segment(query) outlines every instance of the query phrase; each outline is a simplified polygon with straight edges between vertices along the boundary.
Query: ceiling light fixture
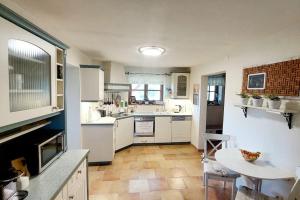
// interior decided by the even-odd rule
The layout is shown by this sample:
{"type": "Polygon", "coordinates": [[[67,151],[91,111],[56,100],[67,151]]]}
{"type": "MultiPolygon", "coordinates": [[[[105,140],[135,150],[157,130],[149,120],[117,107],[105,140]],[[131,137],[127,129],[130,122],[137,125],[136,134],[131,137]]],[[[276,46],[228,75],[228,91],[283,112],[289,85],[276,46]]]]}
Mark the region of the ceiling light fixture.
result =
{"type": "Polygon", "coordinates": [[[166,50],[160,47],[154,46],[143,46],[145,47],[140,47],[138,50],[140,53],[146,56],[153,56],[153,57],[162,55],[166,50]]]}

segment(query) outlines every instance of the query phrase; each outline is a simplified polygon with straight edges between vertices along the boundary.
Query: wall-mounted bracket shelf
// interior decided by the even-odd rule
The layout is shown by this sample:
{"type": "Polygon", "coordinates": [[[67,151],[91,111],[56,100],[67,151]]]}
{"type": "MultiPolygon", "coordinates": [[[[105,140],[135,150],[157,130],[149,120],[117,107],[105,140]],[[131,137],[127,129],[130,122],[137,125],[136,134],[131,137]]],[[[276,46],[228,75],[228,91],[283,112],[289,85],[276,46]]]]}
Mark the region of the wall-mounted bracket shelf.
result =
{"type": "Polygon", "coordinates": [[[250,108],[255,109],[262,110],[266,112],[277,114],[279,114],[285,118],[289,128],[290,129],[292,128],[292,124],[293,116],[294,114],[299,112],[298,110],[286,109],[272,109],[265,107],[257,107],[250,105],[234,105],[237,107],[241,108],[243,112],[245,118],[247,118],[248,109],[250,108]]]}

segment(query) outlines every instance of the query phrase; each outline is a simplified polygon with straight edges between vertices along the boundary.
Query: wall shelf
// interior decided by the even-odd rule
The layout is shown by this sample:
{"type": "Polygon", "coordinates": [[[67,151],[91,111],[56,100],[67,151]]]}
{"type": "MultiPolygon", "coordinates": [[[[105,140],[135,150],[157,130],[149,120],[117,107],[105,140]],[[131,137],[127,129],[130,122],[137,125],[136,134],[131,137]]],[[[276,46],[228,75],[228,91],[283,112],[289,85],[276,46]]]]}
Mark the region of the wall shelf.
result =
{"type": "Polygon", "coordinates": [[[284,117],[285,118],[289,128],[290,130],[292,127],[292,125],[293,115],[299,112],[298,110],[288,109],[272,109],[265,107],[257,107],[250,105],[234,105],[237,107],[241,108],[244,114],[245,118],[247,118],[248,109],[250,108],[253,109],[262,110],[266,112],[271,113],[278,114],[284,117]]]}
{"type": "Polygon", "coordinates": [[[28,133],[41,128],[50,124],[51,122],[52,121],[48,121],[42,120],[42,121],[31,124],[24,126],[15,132],[12,133],[8,135],[4,136],[3,135],[0,139],[0,144],[1,144],[8,141],[21,136],[28,133]]]}

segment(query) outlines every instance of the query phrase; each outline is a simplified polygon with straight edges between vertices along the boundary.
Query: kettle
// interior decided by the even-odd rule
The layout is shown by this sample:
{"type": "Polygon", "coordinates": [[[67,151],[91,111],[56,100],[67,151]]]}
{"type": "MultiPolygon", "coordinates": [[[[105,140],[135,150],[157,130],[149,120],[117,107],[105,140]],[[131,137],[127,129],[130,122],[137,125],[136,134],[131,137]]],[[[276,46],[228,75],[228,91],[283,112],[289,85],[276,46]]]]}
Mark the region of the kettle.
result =
{"type": "Polygon", "coordinates": [[[182,106],[180,105],[175,105],[174,110],[173,108],[174,113],[178,113],[182,110],[182,106]]]}

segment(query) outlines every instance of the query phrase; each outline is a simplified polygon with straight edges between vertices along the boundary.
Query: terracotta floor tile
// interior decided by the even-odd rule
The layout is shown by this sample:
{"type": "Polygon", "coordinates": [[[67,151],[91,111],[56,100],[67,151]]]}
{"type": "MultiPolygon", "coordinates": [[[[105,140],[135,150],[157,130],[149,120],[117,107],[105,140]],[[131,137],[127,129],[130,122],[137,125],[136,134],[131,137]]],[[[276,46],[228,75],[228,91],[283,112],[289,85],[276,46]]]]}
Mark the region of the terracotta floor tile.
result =
{"type": "MultiPolygon", "coordinates": [[[[133,146],[116,153],[115,158],[111,165],[95,167],[89,167],[89,195],[91,200],[143,200],[178,200],[182,199],[191,200],[204,200],[204,188],[202,183],[203,169],[203,165],[201,162],[201,152],[199,152],[191,145],[183,145],[164,145],[142,146],[133,146]]],[[[210,180],[209,185],[209,200],[230,200],[231,185],[229,182],[224,189],[222,182],[210,180]]]]}
{"type": "Polygon", "coordinates": [[[141,179],[143,180],[130,180],[129,183],[129,193],[133,193],[148,192],[149,190],[149,185],[147,180],[145,179],[141,179]]]}
{"type": "Polygon", "coordinates": [[[110,193],[128,193],[129,185],[129,181],[112,181],[111,184],[110,189],[110,193]]]}
{"type": "Polygon", "coordinates": [[[138,200],[142,199],[140,197],[140,193],[121,193],[120,195],[119,193],[118,200],[138,200]]]}
{"type": "Polygon", "coordinates": [[[172,177],[186,177],[187,175],[187,173],[185,169],[183,168],[172,168],[171,170],[170,168],[171,176],[172,177]]]}
{"type": "Polygon", "coordinates": [[[112,181],[107,181],[98,180],[94,181],[91,185],[89,189],[89,192],[91,195],[104,194],[110,193],[110,189],[111,187],[112,181]]]}
{"type": "Polygon", "coordinates": [[[167,179],[168,183],[168,186],[169,184],[170,189],[179,190],[186,189],[186,186],[183,179],[181,178],[169,178],[167,179]]]}
{"type": "Polygon", "coordinates": [[[200,188],[202,189],[187,189],[181,190],[182,195],[185,200],[204,200],[205,198],[205,192],[204,188],[200,188]]]}
{"type": "Polygon", "coordinates": [[[156,178],[155,171],[154,169],[142,169],[138,171],[139,177],[141,179],[149,179],[156,178]]]}
{"type": "Polygon", "coordinates": [[[203,182],[202,177],[198,176],[193,176],[195,177],[184,177],[183,179],[187,188],[191,189],[198,188],[202,188],[203,186],[203,182]]]}
{"type": "Polygon", "coordinates": [[[120,173],[120,180],[126,180],[135,179],[139,179],[139,175],[136,170],[130,169],[124,169],[126,170],[121,170],[120,173]]]}
{"type": "Polygon", "coordinates": [[[159,178],[155,179],[148,179],[148,182],[150,191],[166,190],[169,189],[168,184],[165,178],[159,178]]]}
{"type": "Polygon", "coordinates": [[[143,165],[144,167],[144,169],[155,169],[160,168],[160,165],[158,161],[145,161],[143,165]]]}
{"type": "Polygon", "coordinates": [[[148,192],[140,193],[140,199],[143,200],[161,200],[161,192],[159,191],[151,191],[153,192],[148,192]]]}
{"type": "Polygon", "coordinates": [[[176,190],[168,190],[166,191],[162,191],[161,195],[161,199],[164,200],[182,200],[184,199],[183,196],[180,191],[176,190]]]}
{"type": "Polygon", "coordinates": [[[171,177],[171,170],[169,169],[162,168],[158,169],[155,169],[155,176],[158,178],[166,178],[171,177]]]}
{"type": "Polygon", "coordinates": [[[101,180],[106,181],[110,181],[119,180],[120,178],[120,172],[119,172],[112,170],[108,170],[104,172],[103,179],[101,180]]]}
{"type": "Polygon", "coordinates": [[[97,195],[91,195],[89,196],[89,200],[119,200],[118,196],[120,195],[117,194],[101,194],[97,195]]]}

